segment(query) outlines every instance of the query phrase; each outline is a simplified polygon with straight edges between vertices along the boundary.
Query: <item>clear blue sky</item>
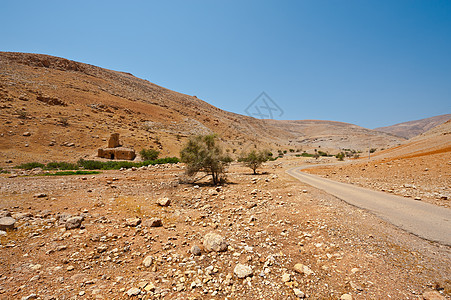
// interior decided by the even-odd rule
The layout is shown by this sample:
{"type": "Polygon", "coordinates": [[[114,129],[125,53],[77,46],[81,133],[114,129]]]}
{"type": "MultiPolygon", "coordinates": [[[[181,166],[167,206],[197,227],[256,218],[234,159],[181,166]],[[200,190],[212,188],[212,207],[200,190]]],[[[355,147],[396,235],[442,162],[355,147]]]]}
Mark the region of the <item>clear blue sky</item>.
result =
{"type": "Polygon", "coordinates": [[[225,110],[245,114],[246,107],[264,90],[285,112],[280,119],[318,119],[348,122],[371,128],[448,113],[451,113],[451,1],[379,0],[355,1],[351,0],[271,1],[218,1],[214,0],[166,1],[40,1],[2,0],[0,4],[0,50],[50,54],[115,70],[126,71],[172,90],[192,95],[225,110]]]}

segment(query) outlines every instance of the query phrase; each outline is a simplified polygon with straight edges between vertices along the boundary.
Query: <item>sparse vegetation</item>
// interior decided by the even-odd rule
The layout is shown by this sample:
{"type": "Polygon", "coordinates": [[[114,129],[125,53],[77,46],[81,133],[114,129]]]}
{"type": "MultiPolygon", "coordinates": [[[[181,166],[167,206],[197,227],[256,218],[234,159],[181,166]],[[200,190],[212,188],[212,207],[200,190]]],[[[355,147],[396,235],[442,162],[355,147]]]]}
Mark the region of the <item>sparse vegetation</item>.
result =
{"type": "Polygon", "coordinates": [[[31,162],[29,163],[24,163],[15,167],[15,168],[19,169],[30,170],[37,168],[41,168],[43,169],[45,168],[45,164],[40,163],[36,162],[31,162]]]}
{"type": "Polygon", "coordinates": [[[147,161],[152,160],[156,160],[158,157],[160,153],[160,151],[152,149],[142,149],[139,153],[141,156],[143,160],[147,161]]]}
{"type": "Polygon", "coordinates": [[[90,171],[79,170],[75,171],[61,171],[53,173],[44,173],[37,176],[60,176],[77,175],[88,175],[95,174],[99,174],[102,172],[96,171],[90,171]]]}
{"type": "Polygon", "coordinates": [[[226,154],[224,154],[222,149],[218,144],[216,135],[205,135],[203,136],[199,136],[191,137],[180,153],[182,162],[187,164],[186,173],[189,177],[193,177],[199,172],[203,172],[207,174],[206,176],[212,176],[212,181],[215,185],[225,181],[226,175],[226,168],[233,160],[226,154]]]}
{"type": "Polygon", "coordinates": [[[175,157],[167,157],[169,158],[164,158],[136,163],[128,161],[109,161],[105,162],[92,160],[85,160],[81,159],[77,162],[80,167],[87,170],[115,170],[123,168],[129,168],[146,166],[159,164],[174,163],[178,163],[179,159],[175,157]]]}
{"type": "Polygon", "coordinates": [[[243,165],[252,169],[254,174],[257,174],[256,170],[265,162],[269,160],[271,158],[272,154],[271,153],[271,156],[269,151],[265,150],[259,151],[253,150],[247,153],[242,153],[238,160],[239,162],[243,163],[243,165]]]}
{"type": "Polygon", "coordinates": [[[49,162],[51,163],[47,163],[47,164],[44,168],[44,169],[49,170],[77,170],[79,169],[79,165],[75,163],[61,162],[49,162]]]}
{"type": "Polygon", "coordinates": [[[159,164],[174,163],[178,163],[179,159],[175,157],[167,157],[169,158],[164,158],[152,160],[148,160],[141,162],[137,163],[128,161],[109,161],[105,162],[92,160],[88,160],[80,159],[77,163],[59,162],[51,162],[46,165],[41,163],[35,162],[26,163],[16,166],[17,169],[31,170],[35,168],[41,168],[45,170],[78,170],[82,169],[89,170],[111,170],[125,168],[139,167],[159,164]]]}

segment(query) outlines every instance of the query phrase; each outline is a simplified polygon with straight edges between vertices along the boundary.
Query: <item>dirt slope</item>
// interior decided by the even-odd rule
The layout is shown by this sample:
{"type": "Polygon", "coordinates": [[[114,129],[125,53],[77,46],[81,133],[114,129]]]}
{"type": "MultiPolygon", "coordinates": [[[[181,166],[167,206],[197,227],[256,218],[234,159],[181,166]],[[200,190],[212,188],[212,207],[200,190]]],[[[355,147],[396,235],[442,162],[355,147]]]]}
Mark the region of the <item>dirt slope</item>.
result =
{"type": "Polygon", "coordinates": [[[451,114],[446,114],[428,118],[407,122],[397,124],[390,126],[375,128],[374,130],[385,132],[391,134],[409,139],[419,135],[451,119],[451,114]]]}
{"type": "MultiPolygon", "coordinates": [[[[44,55],[19,53],[0,52],[0,167],[4,167],[7,160],[14,164],[28,161],[75,160],[95,157],[97,148],[104,147],[110,134],[119,131],[123,145],[139,149],[146,147],[160,148],[163,155],[177,155],[186,137],[192,134],[217,133],[224,140],[229,151],[238,153],[243,149],[255,144],[275,151],[293,147],[293,142],[306,127],[301,123],[289,123],[261,120],[220,110],[197,98],[172,91],[135,77],[128,73],[113,71],[61,58],[44,55]]],[[[381,133],[355,128],[351,125],[336,139],[341,142],[340,147],[353,148],[355,140],[366,140],[368,136],[377,136],[382,146],[395,145],[403,140],[381,133]]],[[[302,134],[304,141],[295,145],[301,147],[308,146],[309,142],[316,142],[317,135],[302,134]]],[[[330,122],[325,129],[337,132],[341,132],[342,124],[330,122]]],[[[309,121],[310,128],[324,128],[325,123],[309,121]]],[[[330,146],[336,147],[339,143],[334,143],[330,146]]]]}

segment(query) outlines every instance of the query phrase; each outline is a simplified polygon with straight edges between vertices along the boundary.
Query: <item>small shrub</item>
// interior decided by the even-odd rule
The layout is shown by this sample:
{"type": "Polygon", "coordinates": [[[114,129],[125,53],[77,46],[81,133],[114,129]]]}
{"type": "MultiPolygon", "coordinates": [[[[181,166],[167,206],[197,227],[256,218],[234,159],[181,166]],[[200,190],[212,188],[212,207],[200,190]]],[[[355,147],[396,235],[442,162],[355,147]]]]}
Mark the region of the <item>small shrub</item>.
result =
{"type": "Polygon", "coordinates": [[[157,159],[160,153],[161,152],[153,149],[143,149],[139,152],[143,160],[147,161],[149,160],[153,160],[157,159]]]}
{"type": "Polygon", "coordinates": [[[346,155],[342,152],[339,153],[335,156],[339,161],[343,161],[345,156],[346,155]]]}

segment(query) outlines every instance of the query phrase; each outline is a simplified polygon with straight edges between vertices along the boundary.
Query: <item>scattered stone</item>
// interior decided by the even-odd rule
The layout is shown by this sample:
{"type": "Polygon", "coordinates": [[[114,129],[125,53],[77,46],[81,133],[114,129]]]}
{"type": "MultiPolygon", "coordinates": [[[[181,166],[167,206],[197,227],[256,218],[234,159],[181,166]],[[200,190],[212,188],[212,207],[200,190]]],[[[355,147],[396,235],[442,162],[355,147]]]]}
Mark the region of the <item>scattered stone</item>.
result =
{"type": "Polygon", "coordinates": [[[5,230],[10,230],[14,229],[14,225],[16,222],[16,220],[14,218],[10,217],[2,217],[4,218],[0,218],[0,230],[7,231],[5,230]]]}
{"type": "Polygon", "coordinates": [[[152,283],[147,283],[147,285],[143,288],[148,292],[154,292],[156,288],[154,284],[152,283]]]}
{"type": "Polygon", "coordinates": [[[235,266],[234,270],[234,274],[240,279],[245,278],[252,275],[253,273],[252,267],[239,263],[235,266]]]}
{"type": "Polygon", "coordinates": [[[294,270],[299,273],[304,275],[308,276],[314,273],[309,267],[304,265],[300,263],[299,263],[294,266],[294,270]]]}
{"type": "Polygon", "coordinates": [[[33,197],[38,198],[42,198],[47,197],[47,194],[43,193],[37,193],[33,195],[33,197]]]}
{"type": "Polygon", "coordinates": [[[424,292],[422,296],[424,300],[445,300],[446,298],[437,291],[426,291],[428,292],[424,292]]]}
{"type": "Polygon", "coordinates": [[[75,267],[71,265],[67,267],[66,270],[68,271],[72,271],[76,268],[75,267]]]}
{"type": "Polygon", "coordinates": [[[0,213],[0,218],[8,217],[12,217],[11,213],[7,211],[3,211],[1,212],[0,213]]]}
{"type": "Polygon", "coordinates": [[[166,207],[170,205],[171,201],[169,198],[165,197],[166,198],[160,198],[157,202],[158,205],[164,207],[166,207]]]}
{"type": "Polygon", "coordinates": [[[65,226],[66,230],[77,229],[75,228],[80,228],[81,224],[83,220],[83,217],[79,216],[75,216],[77,217],[72,217],[66,220],[65,226]]]}
{"type": "Polygon", "coordinates": [[[28,136],[26,137],[31,136],[31,133],[29,132],[25,132],[24,131],[23,136],[28,136]]]}
{"type": "Polygon", "coordinates": [[[228,245],[224,238],[221,235],[212,232],[208,233],[204,236],[203,245],[205,250],[208,251],[222,252],[227,250],[228,245]]]}
{"type": "Polygon", "coordinates": [[[349,294],[343,294],[340,298],[340,300],[353,300],[353,297],[349,294]]]}
{"type": "Polygon", "coordinates": [[[37,295],[33,293],[34,294],[31,294],[27,296],[22,297],[21,300],[26,300],[37,299],[37,295]]]}
{"type": "Polygon", "coordinates": [[[0,236],[6,236],[7,234],[7,232],[2,230],[0,230],[0,236]]]}
{"type": "Polygon", "coordinates": [[[190,250],[191,253],[196,256],[200,256],[201,255],[201,251],[200,247],[199,247],[196,245],[194,245],[190,250]]]}
{"type": "Polygon", "coordinates": [[[29,218],[33,216],[31,213],[27,212],[28,213],[17,213],[11,216],[15,219],[18,220],[26,218],[29,218]]]}
{"type": "Polygon", "coordinates": [[[141,292],[142,291],[138,288],[130,288],[126,293],[129,297],[136,296],[140,294],[141,292]]]}
{"type": "Polygon", "coordinates": [[[297,298],[301,298],[301,299],[305,298],[305,296],[304,291],[303,293],[300,289],[294,288],[293,291],[295,295],[297,298]]]}
{"type": "Polygon", "coordinates": [[[147,223],[148,226],[151,227],[161,227],[162,225],[162,220],[158,218],[151,218],[147,223]]]}
{"type": "Polygon", "coordinates": [[[153,262],[153,257],[151,256],[147,256],[143,261],[143,265],[147,268],[151,266],[153,262]]]}
{"type": "Polygon", "coordinates": [[[282,276],[282,281],[285,283],[291,281],[291,275],[287,273],[284,273],[282,276]]]}
{"type": "Polygon", "coordinates": [[[140,223],[141,225],[141,219],[139,218],[128,218],[130,219],[126,219],[126,226],[133,227],[135,227],[139,225],[140,223]]]}

